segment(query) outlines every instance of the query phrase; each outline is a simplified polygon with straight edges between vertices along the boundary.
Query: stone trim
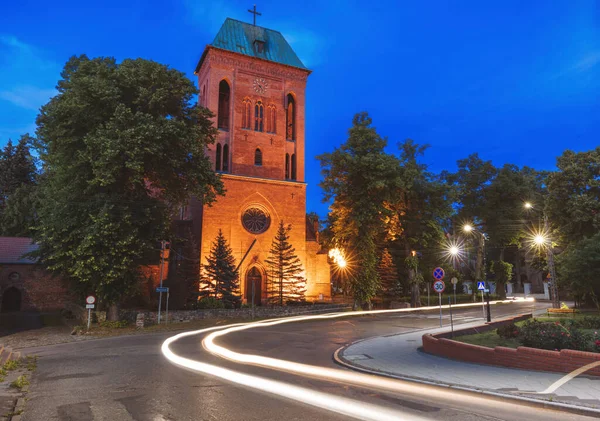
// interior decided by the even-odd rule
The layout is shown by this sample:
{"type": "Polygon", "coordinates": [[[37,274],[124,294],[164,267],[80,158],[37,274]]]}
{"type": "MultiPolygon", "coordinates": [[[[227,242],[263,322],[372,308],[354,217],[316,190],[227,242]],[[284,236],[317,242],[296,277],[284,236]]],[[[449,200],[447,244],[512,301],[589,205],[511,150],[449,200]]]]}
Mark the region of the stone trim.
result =
{"type": "MultiPolygon", "coordinates": [[[[439,334],[427,334],[422,337],[424,351],[430,354],[466,362],[527,370],[559,372],[564,373],[569,373],[590,363],[600,361],[600,353],[596,353],[571,350],[554,351],[525,347],[520,347],[516,349],[504,347],[498,347],[492,348],[469,344],[449,339],[450,333],[446,332],[439,334]]],[[[510,323],[523,320],[531,317],[531,315],[521,315],[513,318],[477,327],[459,330],[454,332],[455,336],[477,333],[491,330],[510,323]]],[[[584,373],[586,375],[600,376],[600,365],[584,373]]]]}

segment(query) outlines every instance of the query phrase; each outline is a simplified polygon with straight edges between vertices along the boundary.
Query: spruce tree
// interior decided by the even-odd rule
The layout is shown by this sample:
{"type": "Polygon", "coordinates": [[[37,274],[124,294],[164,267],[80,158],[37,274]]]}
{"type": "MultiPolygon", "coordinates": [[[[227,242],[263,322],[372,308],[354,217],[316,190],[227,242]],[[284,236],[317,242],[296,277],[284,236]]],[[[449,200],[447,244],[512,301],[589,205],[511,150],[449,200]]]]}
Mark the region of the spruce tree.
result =
{"type": "Polygon", "coordinates": [[[392,257],[387,248],[385,248],[379,260],[379,263],[377,271],[380,279],[380,292],[384,299],[390,299],[398,295],[399,291],[398,275],[396,267],[393,261],[392,257]]]}
{"type": "Polygon", "coordinates": [[[201,291],[223,301],[226,307],[236,307],[240,304],[239,281],[238,273],[232,253],[232,249],[228,244],[220,229],[218,234],[212,245],[210,253],[206,258],[207,262],[203,267],[205,272],[201,283],[201,291]]]}
{"type": "Polygon", "coordinates": [[[272,242],[269,258],[265,260],[269,268],[269,275],[271,279],[268,291],[269,293],[269,302],[281,305],[285,302],[300,302],[304,301],[306,289],[306,281],[301,275],[303,270],[301,262],[296,253],[294,248],[289,241],[291,225],[286,226],[282,220],[278,228],[277,233],[272,242]]]}

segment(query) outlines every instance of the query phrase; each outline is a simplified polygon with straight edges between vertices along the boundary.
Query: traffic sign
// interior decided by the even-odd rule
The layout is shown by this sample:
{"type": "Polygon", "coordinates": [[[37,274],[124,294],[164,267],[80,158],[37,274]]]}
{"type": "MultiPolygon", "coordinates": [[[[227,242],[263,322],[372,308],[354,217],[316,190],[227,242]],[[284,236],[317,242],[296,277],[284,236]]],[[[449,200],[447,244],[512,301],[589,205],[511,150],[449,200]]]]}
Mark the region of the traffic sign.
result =
{"type": "Polygon", "coordinates": [[[91,296],[87,296],[85,302],[86,300],[86,304],[94,304],[96,300],[96,298],[94,296],[90,295],[91,296]]]}
{"type": "Polygon", "coordinates": [[[445,284],[443,281],[439,280],[435,282],[434,281],[433,287],[434,291],[440,294],[445,290],[445,284]]]}
{"type": "Polygon", "coordinates": [[[478,282],[478,284],[477,289],[482,291],[485,290],[485,282],[480,282],[482,281],[478,282]]]}
{"type": "Polygon", "coordinates": [[[440,267],[438,267],[434,269],[433,274],[434,279],[438,280],[442,280],[444,278],[445,274],[444,270],[440,267]]]}
{"type": "Polygon", "coordinates": [[[458,279],[455,277],[454,277],[451,279],[451,283],[454,285],[456,285],[458,283],[458,279]]]}
{"type": "Polygon", "coordinates": [[[94,304],[86,304],[86,309],[92,309],[96,306],[94,304]]]}
{"type": "Polygon", "coordinates": [[[156,292],[168,292],[169,290],[169,288],[167,287],[157,287],[156,290],[156,292]]]}

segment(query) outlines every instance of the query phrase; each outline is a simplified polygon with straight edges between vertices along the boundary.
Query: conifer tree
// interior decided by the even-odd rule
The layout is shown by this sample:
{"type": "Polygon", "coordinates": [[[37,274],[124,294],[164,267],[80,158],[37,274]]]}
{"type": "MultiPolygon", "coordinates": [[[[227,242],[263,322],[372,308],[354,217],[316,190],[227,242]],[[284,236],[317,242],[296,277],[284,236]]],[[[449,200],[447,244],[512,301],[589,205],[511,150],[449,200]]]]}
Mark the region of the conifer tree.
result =
{"type": "Polygon", "coordinates": [[[301,275],[303,270],[301,262],[296,253],[294,248],[289,241],[291,225],[285,226],[283,221],[281,221],[278,228],[277,233],[272,242],[269,258],[265,260],[269,268],[269,275],[271,279],[268,291],[269,293],[269,302],[281,305],[285,302],[300,302],[304,300],[306,289],[306,281],[301,275]]]}
{"type": "Polygon", "coordinates": [[[218,234],[212,245],[209,256],[206,258],[207,264],[203,265],[204,271],[204,275],[201,284],[201,291],[206,295],[211,295],[223,301],[226,307],[236,307],[240,304],[239,281],[238,273],[232,253],[232,249],[228,244],[220,229],[218,234]]]}
{"type": "Polygon", "coordinates": [[[397,269],[393,261],[392,257],[387,248],[385,248],[380,258],[377,271],[380,279],[380,291],[384,299],[390,299],[399,294],[399,281],[397,269]]]}

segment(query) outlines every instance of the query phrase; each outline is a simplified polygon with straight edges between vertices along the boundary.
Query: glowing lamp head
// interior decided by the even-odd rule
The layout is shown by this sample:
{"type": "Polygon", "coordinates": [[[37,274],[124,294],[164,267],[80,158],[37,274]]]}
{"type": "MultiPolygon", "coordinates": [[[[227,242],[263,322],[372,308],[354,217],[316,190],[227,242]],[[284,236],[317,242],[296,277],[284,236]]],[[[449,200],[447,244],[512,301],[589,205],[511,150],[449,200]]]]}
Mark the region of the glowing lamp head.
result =
{"type": "Polygon", "coordinates": [[[453,256],[457,256],[460,252],[460,249],[456,246],[451,246],[449,249],[449,253],[453,256]]]}
{"type": "Polygon", "coordinates": [[[473,226],[469,224],[465,224],[463,227],[463,231],[469,233],[467,232],[471,232],[473,230],[473,226]]]}
{"type": "Polygon", "coordinates": [[[539,245],[540,246],[546,243],[546,241],[547,241],[545,236],[541,234],[537,234],[536,236],[535,234],[534,240],[535,244],[539,245]]]}
{"type": "Polygon", "coordinates": [[[343,252],[339,249],[335,248],[336,249],[331,249],[329,252],[329,256],[340,269],[343,269],[347,267],[347,261],[344,256],[343,252]]]}
{"type": "Polygon", "coordinates": [[[533,208],[533,204],[530,202],[525,202],[524,204],[524,208],[527,209],[531,209],[533,208]]]}

